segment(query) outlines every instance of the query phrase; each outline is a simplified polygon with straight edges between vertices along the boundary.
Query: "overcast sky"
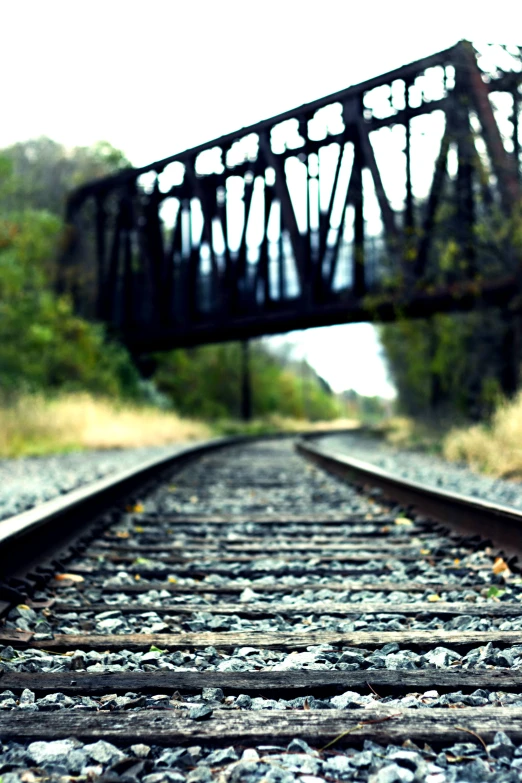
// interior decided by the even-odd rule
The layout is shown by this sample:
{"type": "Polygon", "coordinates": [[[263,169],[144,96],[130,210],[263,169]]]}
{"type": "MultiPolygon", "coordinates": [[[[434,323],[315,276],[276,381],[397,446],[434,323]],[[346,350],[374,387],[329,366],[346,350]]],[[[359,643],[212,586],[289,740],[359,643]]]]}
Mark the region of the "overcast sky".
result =
{"type": "MultiPolygon", "coordinates": [[[[476,0],[440,0],[435,4],[414,0],[370,0],[364,3],[347,0],[186,0],[88,0],[0,0],[2,99],[0,147],[43,134],[67,145],[87,145],[104,138],[123,150],[134,165],[142,165],[322,96],[447,47],[464,37],[475,42],[522,43],[522,0],[500,0],[493,4],[476,0]]],[[[365,324],[321,329],[292,335],[298,348],[337,390],[350,387],[367,394],[392,395],[373,328],[365,324]]]]}

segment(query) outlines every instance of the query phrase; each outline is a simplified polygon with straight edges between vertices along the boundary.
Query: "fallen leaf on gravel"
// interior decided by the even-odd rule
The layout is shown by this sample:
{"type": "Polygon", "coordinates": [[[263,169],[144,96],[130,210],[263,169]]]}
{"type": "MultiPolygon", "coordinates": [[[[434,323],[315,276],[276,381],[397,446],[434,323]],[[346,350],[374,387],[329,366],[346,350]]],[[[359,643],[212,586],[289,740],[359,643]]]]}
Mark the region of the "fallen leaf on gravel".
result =
{"type": "Polygon", "coordinates": [[[178,580],[174,577],[170,576],[167,581],[170,583],[176,583],[177,581],[178,580]]]}
{"type": "Polygon", "coordinates": [[[144,505],[139,502],[133,505],[129,505],[126,507],[126,511],[130,513],[142,513],[144,510],[144,505]]]}
{"type": "Polygon", "coordinates": [[[127,531],[117,531],[116,533],[116,537],[123,539],[126,539],[130,537],[130,533],[127,531]]]}
{"type": "Polygon", "coordinates": [[[85,581],[83,577],[77,574],[64,573],[56,574],[54,578],[59,581],[66,580],[79,583],[85,581]]]}
{"type": "Polygon", "coordinates": [[[198,502],[198,497],[195,495],[194,495],[190,497],[190,502],[194,504],[198,502]]]}
{"type": "Polygon", "coordinates": [[[144,528],[139,526],[136,526],[134,529],[135,533],[142,533],[144,532],[144,528]]]}
{"type": "Polygon", "coordinates": [[[455,566],[459,566],[461,561],[460,560],[459,558],[455,558],[454,560],[454,564],[455,566]]]}
{"type": "Polygon", "coordinates": [[[504,594],[505,590],[500,589],[493,585],[488,589],[486,594],[487,598],[498,598],[504,594]]]}
{"type": "Polygon", "coordinates": [[[142,578],[141,577],[139,574],[135,574],[134,577],[135,580],[138,581],[142,578]]]}
{"type": "Polygon", "coordinates": [[[505,561],[501,557],[497,557],[494,562],[492,569],[494,574],[499,574],[509,570],[509,567],[505,561]]]}
{"type": "Polygon", "coordinates": [[[399,517],[395,519],[395,523],[396,525],[409,526],[413,525],[413,521],[405,517],[399,517]]]}
{"type": "Polygon", "coordinates": [[[430,594],[429,596],[428,594],[427,600],[430,602],[436,602],[441,600],[441,597],[437,594],[430,594]]]}
{"type": "Polygon", "coordinates": [[[428,549],[421,549],[420,552],[423,555],[428,555],[430,554],[430,550],[428,549]]]}

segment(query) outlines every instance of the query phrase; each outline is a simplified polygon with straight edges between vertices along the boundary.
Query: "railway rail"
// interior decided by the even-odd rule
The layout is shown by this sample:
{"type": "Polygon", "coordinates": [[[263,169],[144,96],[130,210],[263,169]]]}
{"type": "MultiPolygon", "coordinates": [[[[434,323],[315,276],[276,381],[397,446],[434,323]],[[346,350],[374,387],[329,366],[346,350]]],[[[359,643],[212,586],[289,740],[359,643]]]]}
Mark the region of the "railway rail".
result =
{"type": "Polygon", "coordinates": [[[410,485],[367,465],[328,452],[315,442],[285,439],[214,441],[92,487],[0,524],[1,601],[0,652],[0,773],[3,783],[37,783],[44,778],[155,783],[269,781],[280,783],[356,780],[386,783],[413,781],[519,780],[522,775],[522,582],[517,569],[522,512],[410,485]]]}

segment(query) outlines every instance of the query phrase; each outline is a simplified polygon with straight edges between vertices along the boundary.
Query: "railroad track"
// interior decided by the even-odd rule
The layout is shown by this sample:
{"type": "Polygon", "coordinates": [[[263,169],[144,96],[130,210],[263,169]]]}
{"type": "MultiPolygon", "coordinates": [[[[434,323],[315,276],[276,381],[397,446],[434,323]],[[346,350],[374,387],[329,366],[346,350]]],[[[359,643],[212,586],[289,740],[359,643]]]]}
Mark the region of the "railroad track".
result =
{"type": "Polygon", "coordinates": [[[517,512],[448,496],[438,500],[418,487],[390,486],[388,476],[374,476],[381,489],[359,487],[372,481],[368,468],[325,453],[321,448],[302,442],[299,456],[289,438],[196,449],[159,467],[150,465],[138,477],[131,475],[76,494],[72,507],[66,498],[0,526],[0,558],[3,570],[0,639],[0,723],[2,783],[34,783],[47,778],[157,783],[262,781],[316,783],[320,780],[409,781],[519,780],[522,773],[522,583],[511,555],[517,551],[517,512]],[[305,459],[304,454],[332,471],[351,474],[357,484],[340,481],[305,459]],[[382,488],[407,505],[384,499],[382,488]]]}

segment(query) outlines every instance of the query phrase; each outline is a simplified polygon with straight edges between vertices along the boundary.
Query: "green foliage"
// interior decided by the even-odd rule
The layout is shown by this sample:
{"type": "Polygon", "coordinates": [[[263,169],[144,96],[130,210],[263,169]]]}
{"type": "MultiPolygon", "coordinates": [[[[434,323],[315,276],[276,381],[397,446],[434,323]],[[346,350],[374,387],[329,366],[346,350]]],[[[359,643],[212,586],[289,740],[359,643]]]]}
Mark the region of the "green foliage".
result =
{"type": "Polygon", "coordinates": [[[70,190],[89,180],[107,175],[130,164],[122,153],[107,142],[100,142],[90,147],[78,147],[70,149],[46,137],[17,143],[3,150],[0,159],[0,213],[13,210],[42,209],[61,217],[64,213],[65,199],[70,190]]]}
{"type": "MultiPolygon", "coordinates": [[[[179,350],[158,356],[158,369],[154,380],[161,392],[169,396],[175,408],[183,414],[211,419],[221,419],[239,416],[241,407],[241,346],[237,342],[218,345],[211,345],[189,350],[179,350]]],[[[306,376],[297,374],[291,366],[284,367],[284,360],[271,355],[260,343],[251,346],[250,361],[253,395],[253,414],[257,417],[263,417],[275,413],[285,416],[315,420],[336,418],[339,414],[339,403],[321,384],[311,369],[306,364],[306,376]]]]}
{"type": "Polygon", "coordinates": [[[270,434],[281,431],[281,420],[273,421],[269,419],[255,419],[251,421],[243,421],[239,419],[221,419],[212,422],[212,427],[216,435],[229,437],[238,435],[261,436],[270,434]]]}
{"type": "MultiPolygon", "coordinates": [[[[400,320],[379,329],[390,371],[399,392],[399,406],[402,412],[411,415],[480,418],[487,417],[492,413],[501,397],[512,395],[517,363],[522,359],[515,354],[519,315],[507,309],[482,308],[479,304],[469,313],[439,314],[427,321],[400,320]]],[[[427,261],[427,278],[431,286],[447,286],[458,280],[467,279],[475,284],[478,291],[485,280],[510,274],[518,275],[522,258],[522,204],[514,205],[511,216],[507,218],[496,204],[478,204],[475,225],[468,231],[460,224],[457,206],[458,193],[447,182],[444,195],[437,211],[430,252],[427,261]]],[[[480,171],[485,182],[490,174],[480,171]]]]}
{"type": "Polygon", "coordinates": [[[393,406],[392,401],[376,396],[368,396],[357,393],[355,390],[351,389],[341,393],[341,396],[344,408],[344,416],[350,419],[359,421],[363,424],[368,425],[373,425],[380,424],[384,419],[388,419],[391,414],[393,406]]]}
{"type": "Polygon", "coordinates": [[[74,314],[69,299],[56,296],[51,287],[50,278],[63,227],[61,219],[47,210],[27,207],[22,210],[8,210],[6,205],[15,191],[20,191],[12,163],[5,157],[0,157],[0,390],[5,396],[39,390],[85,390],[103,394],[133,396],[138,394],[138,375],[126,351],[118,345],[107,342],[102,328],[88,323],[74,314]]]}
{"type": "Polygon", "coordinates": [[[439,415],[478,418],[490,415],[499,398],[506,369],[504,348],[511,325],[505,314],[493,309],[456,314],[440,314],[429,320],[406,320],[380,327],[380,334],[390,371],[399,393],[399,409],[408,415],[414,416],[439,415]]]}

